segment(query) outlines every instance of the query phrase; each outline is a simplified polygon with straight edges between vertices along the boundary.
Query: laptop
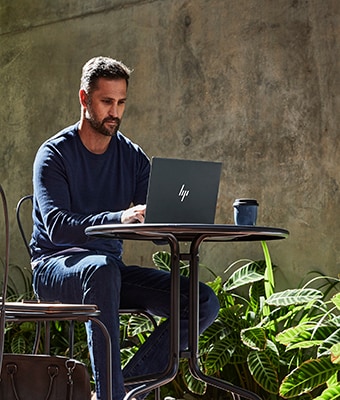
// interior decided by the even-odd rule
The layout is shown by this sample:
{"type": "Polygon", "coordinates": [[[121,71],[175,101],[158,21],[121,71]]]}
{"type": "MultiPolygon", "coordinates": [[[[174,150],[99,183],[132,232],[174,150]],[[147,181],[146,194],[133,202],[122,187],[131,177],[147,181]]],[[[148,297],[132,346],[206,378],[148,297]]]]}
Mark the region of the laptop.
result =
{"type": "Polygon", "coordinates": [[[151,169],[147,197],[146,208],[145,223],[189,223],[210,224],[214,223],[217,200],[222,162],[216,162],[177,159],[153,157],[151,161],[151,169]]]}

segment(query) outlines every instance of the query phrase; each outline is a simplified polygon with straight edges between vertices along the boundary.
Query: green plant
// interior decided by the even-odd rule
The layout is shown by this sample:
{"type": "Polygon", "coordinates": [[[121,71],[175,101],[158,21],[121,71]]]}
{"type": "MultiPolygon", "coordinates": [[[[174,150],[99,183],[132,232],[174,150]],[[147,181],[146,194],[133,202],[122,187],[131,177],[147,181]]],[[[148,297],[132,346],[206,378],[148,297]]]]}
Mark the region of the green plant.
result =
{"type": "Polygon", "coordinates": [[[339,315],[340,305],[340,293],[336,293],[329,301],[320,301],[316,296],[308,305],[313,311],[310,319],[302,321],[297,325],[285,330],[277,335],[277,341],[286,346],[288,352],[297,351],[303,353],[312,353],[311,358],[306,358],[284,378],[280,386],[280,395],[284,398],[293,398],[301,395],[305,393],[318,394],[317,399],[333,399],[340,398],[340,383],[338,379],[338,375],[340,370],[340,319],[339,315]]]}
{"type": "MultiPolygon", "coordinates": [[[[262,243],[265,259],[260,261],[240,260],[233,263],[224,271],[228,278],[224,282],[219,276],[209,284],[214,290],[220,301],[221,307],[217,320],[200,336],[200,361],[202,369],[205,373],[224,379],[254,392],[264,399],[292,398],[307,399],[315,398],[322,399],[330,399],[338,391],[339,351],[339,339],[340,324],[338,295],[327,300],[340,280],[321,276],[317,279],[312,279],[302,287],[275,293],[275,284],[272,264],[266,243],[262,243]],[[318,282],[319,288],[310,287],[318,282]]],[[[207,387],[190,376],[185,362],[181,362],[180,372],[177,382],[182,385],[182,393],[188,389],[200,397],[204,397],[207,387]]],[[[169,262],[169,254],[157,253],[153,257],[155,264],[162,268],[169,262]]]]}
{"type": "MultiPolygon", "coordinates": [[[[239,260],[231,264],[225,271],[226,279],[213,274],[214,280],[208,283],[218,296],[221,306],[219,314],[214,323],[201,335],[199,345],[201,369],[206,373],[226,380],[256,393],[264,400],[285,399],[313,399],[324,400],[340,398],[340,387],[338,376],[340,365],[340,296],[336,290],[340,280],[320,275],[300,287],[275,293],[274,270],[266,243],[262,243],[264,261],[239,260]]],[[[226,399],[225,393],[213,388],[209,388],[189,375],[187,361],[181,359],[179,373],[175,380],[161,388],[163,397],[169,395],[193,399],[226,399]]],[[[153,329],[151,322],[144,317],[133,315],[122,315],[121,320],[121,352],[123,366],[127,363],[151,333],[153,329]]],[[[33,323],[24,323],[19,326],[15,324],[8,324],[5,339],[5,350],[13,352],[27,352],[32,348],[35,332],[33,323]]],[[[66,322],[55,322],[51,328],[52,354],[68,354],[68,336],[66,322]]],[[[84,324],[78,324],[75,333],[75,357],[89,365],[84,324]]],[[[153,262],[159,269],[170,270],[170,254],[166,252],[156,252],[153,256],[153,262]]],[[[181,274],[188,275],[188,265],[184,262],[180,262],[181,274]]],[[[12,287],[12,299],[23,297],[12,287]]]]}
{"type": "MultiPolygon", "coordinates": [[[[8,278],[7,295],[7,301],[14,301],[12,300],[20,301],[25,299],[28,300],[33,299],[34,295],[32,285],[32,274],[31,270],[25,267],[23,268],[19,266],[14,264],[10,264],[10,273],[8,278]]],[[[4,268],[3,261],[1,259],[2,267],[2,271],[4,268]]],[[[2,279],[1,284],[2,286],[2,279]]]]}
{"type": "MultiPolygon", "coordinates": [[[[120,315],[121,348],[121,358],[123,367],[127,364],[154,329],[153,324],[150,319],[142,315],[126,314],[120,315]]],[[[158,317],[154,317],[156,322],[159,323],[161,319],[158,317]]]]}

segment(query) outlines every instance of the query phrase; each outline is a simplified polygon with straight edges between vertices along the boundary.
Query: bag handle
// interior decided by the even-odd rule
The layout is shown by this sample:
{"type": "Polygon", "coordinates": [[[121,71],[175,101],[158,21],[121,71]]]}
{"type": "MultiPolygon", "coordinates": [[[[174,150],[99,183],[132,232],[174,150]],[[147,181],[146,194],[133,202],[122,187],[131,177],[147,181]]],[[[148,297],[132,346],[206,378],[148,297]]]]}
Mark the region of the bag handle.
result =
{"type": "MultiPolygon", "coordinates": [[[[66,400],[72,400],[73,396],[73,373],[76,367],[76,363],[75,360],[70,359],[65,361],[65,366],[67,370],[68,381],[67,384],[67,396],[66,400]]],[[[20,400],[17,391],[15,381],[15,376],[18,370],[18,365],[14,363],[10,363],[6,365],[7,369],[7,372],[10,377],[11,385],[15,400],[20,400]]],[[[49,377],[49,385],[47,393],[45,400],[49,400],[52,392],[53,386],[55,379],[58,375],[59,371],[59,367],[53,364],[48,366],[47,370],[49,377]]]]}
{"type": "Polygon", "coordinates": [[[13,392],[14,395],[16,400],[20,400],[17,393],[15,385],[14,376],[17,372],[17,365],[13,363],[11,363],[7,365],[7,373],[8,373],[10,377],[11,385],[13,392]]]}
{"type": "Polygon", "coordinates": [[[58,375],[59,371],[59,367],[55,365],[49,365],[47,369],[50,380],[48,391],[46,396],[45,400],[49,400],[52,390],[55,377],[58,375]]]}

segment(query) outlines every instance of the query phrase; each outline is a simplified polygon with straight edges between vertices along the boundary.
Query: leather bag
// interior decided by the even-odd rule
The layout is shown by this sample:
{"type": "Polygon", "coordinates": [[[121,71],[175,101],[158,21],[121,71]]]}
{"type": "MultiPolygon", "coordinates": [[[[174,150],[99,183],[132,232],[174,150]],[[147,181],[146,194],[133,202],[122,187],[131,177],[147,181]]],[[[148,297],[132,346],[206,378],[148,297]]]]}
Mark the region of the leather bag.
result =
{"type": "Polygon", "coordinates": [[[87,368],[84,364],[72,359],[60,356],[38,355],[4,354],[0,380],[0,400],[90,400],[91,394],[90,378],[87,368]]]}

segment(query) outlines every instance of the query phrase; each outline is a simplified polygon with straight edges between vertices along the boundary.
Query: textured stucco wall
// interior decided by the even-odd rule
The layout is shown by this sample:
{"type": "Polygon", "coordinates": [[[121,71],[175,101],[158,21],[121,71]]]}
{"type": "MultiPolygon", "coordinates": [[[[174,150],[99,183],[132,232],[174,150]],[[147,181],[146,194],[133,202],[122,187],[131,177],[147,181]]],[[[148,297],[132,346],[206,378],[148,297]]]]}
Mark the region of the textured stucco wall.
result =
{"type": "MultiPolygon", "coordinates": [[[[1,138],[0,151],[0,180],[8,196],[12,223],[12,245],[11,262],[23,265],[27,259],[18,237],[14,213],[15,203],[20,196],[31,191],[31,168],[35,152],[42,141],[79,118],[79,105],[77,97],[81,65],[94,55],[108,55],[121,59],[135,69],[129,90],[129,99],[122,129],[125,134],[140,144],[149,155],[224,161],[216,222],[232,223],[232,203],[235,197],[256,197],[260,204],[258,224],[284,227],[292,232],[288,240],[269,244],[273,260],[280,267],[275,274],[281,287],[296,285],[311,269],[337,276],[340,264],[339,150],[340,102],[339,68],[340,32],[340,2],[336,0],[140,0],[90,1],[2,0],[0,4],[0,85],[2,100],[0,110],[1,138]]],[[[202,261],[220,273],[234,259],[262,257],[259,244],[203,244],[202,261]]],[[[150,245],[129,243],[126,247],[126,261],[150,264],[150,251],[158,249],[150,245]]]]}

